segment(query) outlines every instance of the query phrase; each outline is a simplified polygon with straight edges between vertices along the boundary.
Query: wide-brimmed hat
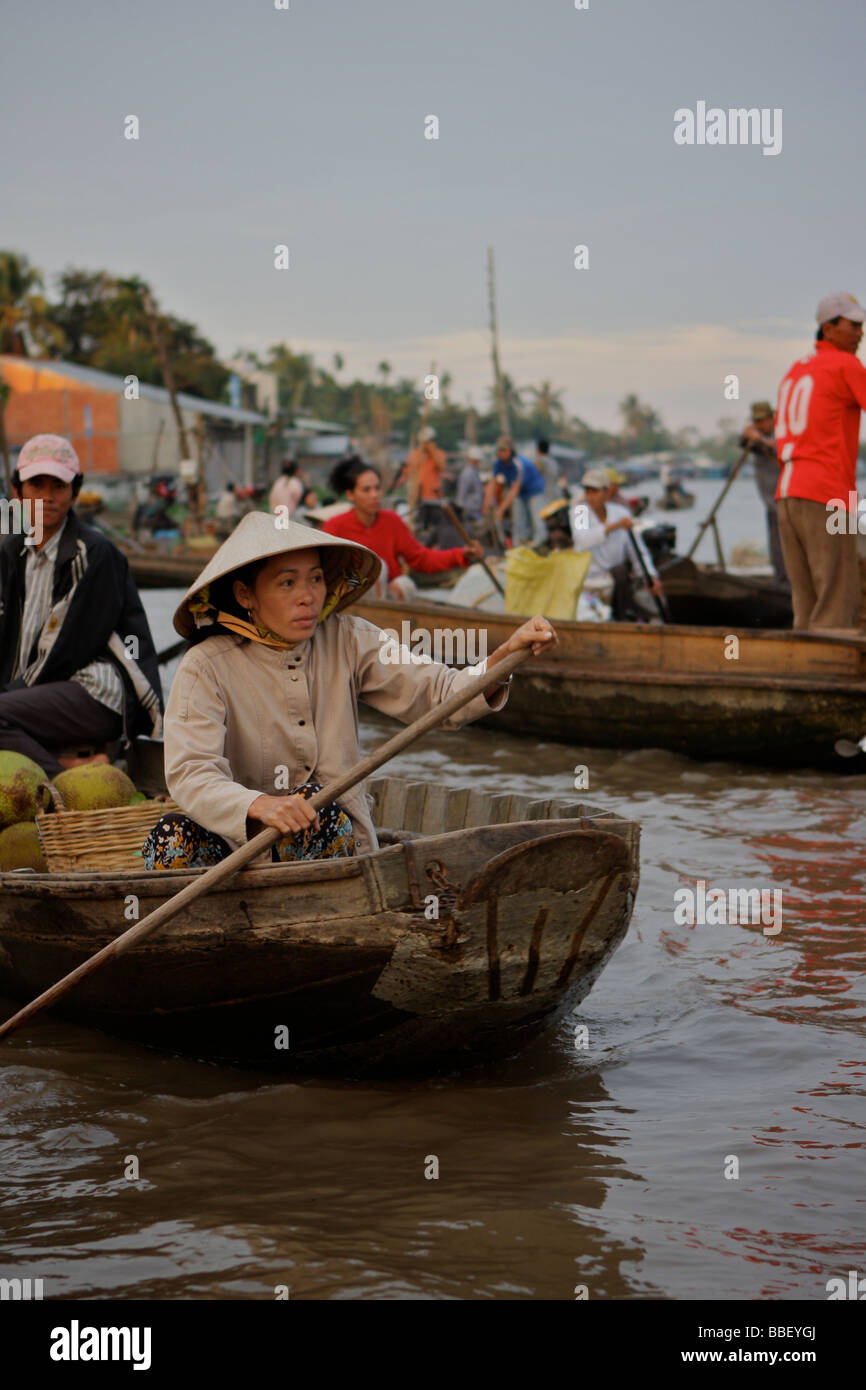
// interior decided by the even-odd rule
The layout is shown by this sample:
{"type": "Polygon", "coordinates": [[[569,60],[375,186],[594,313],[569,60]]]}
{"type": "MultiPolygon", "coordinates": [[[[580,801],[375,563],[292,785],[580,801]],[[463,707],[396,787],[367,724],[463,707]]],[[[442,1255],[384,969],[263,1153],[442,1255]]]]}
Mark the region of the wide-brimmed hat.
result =
{"type": "Polygon", "coordinates": [[[210,603],[210,588],[216,581],[256,561],[287,552],[316,549],[320,551],[327,589],[323,613],[328,614],[344,610],[366,593],[376,581],[382,566],[381,560],[373,551],[357,543],[337,537],[287,519],[283,514],[254,511],[245,516],[225,542],[220,546],[185,595],[173,618],[174,627],[181,636],[190,638],[196,630],[215,628],[216,610],[210,603]]]}
{"type": "Polygon", "coordinates": [[[540,519],[548,521],[562,511],[567,515],[570,510],[571,504],[569,500],[564,498],[559,498],[545,505],[540,511],[539,514],[540,519]]]}

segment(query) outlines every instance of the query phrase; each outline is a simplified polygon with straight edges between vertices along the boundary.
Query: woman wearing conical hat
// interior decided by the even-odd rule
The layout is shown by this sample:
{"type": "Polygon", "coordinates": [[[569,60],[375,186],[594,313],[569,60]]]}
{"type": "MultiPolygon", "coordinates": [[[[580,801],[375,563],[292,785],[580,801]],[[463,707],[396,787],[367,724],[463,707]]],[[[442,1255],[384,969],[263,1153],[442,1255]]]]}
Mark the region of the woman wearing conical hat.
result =
{"type": "MultiPolygon", "coordinates": [[[[363,786],[356,787],[318,814],[309,806],[309,796],[358,760],[358,700],[409,724],[475,676],[479,667],[458,671],[411,653],[370,623],[345,611],[375,583],[382,562],[364,546],[324,534],[273,514],[254,512],[243,518],[185,596],[173,620],[177,631],[191,641],[174,680],[163,723],[167,788],[181,810],[163,817],[144,845],[147,868],[198,867],[214,864],[267,826],[282,832],[271,857],[281,860],[370,852],[377,844],[363,786]]],[[[490,669],[510,651],[529,646],[537,653],[556,638],[549,623],[541,616],[528,621],[486,660],[490,669]]],[[[492,672],[490,687],[461,711],[447,727],[456,727],[503,705],[508,694],[492,672]]]]}

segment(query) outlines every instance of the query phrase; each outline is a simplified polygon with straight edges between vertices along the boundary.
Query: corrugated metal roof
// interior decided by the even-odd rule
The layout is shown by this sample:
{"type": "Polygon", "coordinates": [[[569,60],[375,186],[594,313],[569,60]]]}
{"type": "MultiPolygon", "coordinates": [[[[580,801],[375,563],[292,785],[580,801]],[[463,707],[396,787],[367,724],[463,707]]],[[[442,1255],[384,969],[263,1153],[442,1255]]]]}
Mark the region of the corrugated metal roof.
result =
{"type": "Polygon", "coordinates": [[[310,431],[323,434],[331,433],[345,435],[350,435],[349,427],[337,423],[325,421],[309,416],[295,415],[291,431],[310,431]]]}
{"type": "MultiPolygon", "coordinates": [[[[28,359],[11,355],[0,355],[0,366],[7,364],[27,367],[37,371],[45,370],[100,390],[121,395],[124,390],[124,378],[89,367],[62,361],[28,359]]],[[[257,412],[203,399],[179,391],[177,395],[178,403],[182,409],[221,419],[238,424],[267,424],[266,417],[257,412]]],[[[140,398],[166,403],[170,401],[169,392],[164,388],[141,382],[139,386],[140,398]]]]}

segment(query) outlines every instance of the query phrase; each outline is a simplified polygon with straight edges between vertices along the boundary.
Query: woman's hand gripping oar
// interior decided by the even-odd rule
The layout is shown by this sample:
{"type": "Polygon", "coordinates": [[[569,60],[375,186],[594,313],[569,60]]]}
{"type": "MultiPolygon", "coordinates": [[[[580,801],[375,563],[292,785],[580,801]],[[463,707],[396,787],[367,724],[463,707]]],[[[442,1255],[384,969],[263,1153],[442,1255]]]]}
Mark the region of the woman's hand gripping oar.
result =
{"type": "MultiPolygon", "coordinates": [[[[261,832],[69,973],[0,1026],[1,1040],[42,1010],[54,1004],[75,985],[102,965],[126,952],[178,915],[183,909],[229,878],[271,846],[280,836],[280,830],[269,828],[261,832]]],[[[333,779],[311,798],[308,804],[317,810],[329,804],[415,742],[424,734],[447,720],[467,704],[487,690],[506,683],[507,679],[528,657],[556,639],[551,627],[547,636],[540,626],[533,637],[532,625],[545,622],[536,618],[518,631],[526,634],[521,647],[502,656],[502,647],[489,658],[488,669],[436,707],[397,734],[338,778],[333,779]]]]}

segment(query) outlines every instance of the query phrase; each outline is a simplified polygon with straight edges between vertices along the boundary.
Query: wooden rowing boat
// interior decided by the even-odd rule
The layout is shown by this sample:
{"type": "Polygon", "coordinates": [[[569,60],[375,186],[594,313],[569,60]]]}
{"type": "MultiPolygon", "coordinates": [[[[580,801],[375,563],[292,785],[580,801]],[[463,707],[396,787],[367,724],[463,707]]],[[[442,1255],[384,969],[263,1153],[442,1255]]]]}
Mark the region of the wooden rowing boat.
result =
{"type": "MultiPolygon", "coordinates": [[[[632,822],[577,804],[380,778],[368,783],[384,843],[377,852],[357,858],[255,867],[240,873],[191,905],[160,932],[80,983],[58,1010],[71,1019],[137,1041],[200,1058],[280,1069],[368,1073],[469,1064],[513,1053],[583,999],[628,928],[638,883],[638,827],[632,822]]],[[[204,870],[154,873],[0,873],[0,993],[21,1001],[36,995],[118,934],[132,901],[145,916],[204,870]]]]}
{"type": "MultiPolygon", "coordinates": [[[[841,771],[856,768],[857,760],[844,761],[833,752],[840,737],[858,741],[866,732],[866,638],[813,633],[638,624],[557,621],[558,646],[527,664],[515,679],[506,709],[480,722],[524,734],[592,747],[631,748],[658,747],[705,759],[734,759],[781,766],[826,766],[841,771]]],[[[490,652],[507,640],[525,618],[421,601],[409,604],[363,598],[352,611],[420,647],[423,632],[431,652],[445,657],[471,645],[465,635],[474,628],[473,653],[490,652]]]]}

